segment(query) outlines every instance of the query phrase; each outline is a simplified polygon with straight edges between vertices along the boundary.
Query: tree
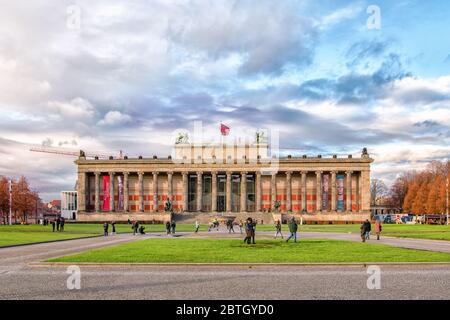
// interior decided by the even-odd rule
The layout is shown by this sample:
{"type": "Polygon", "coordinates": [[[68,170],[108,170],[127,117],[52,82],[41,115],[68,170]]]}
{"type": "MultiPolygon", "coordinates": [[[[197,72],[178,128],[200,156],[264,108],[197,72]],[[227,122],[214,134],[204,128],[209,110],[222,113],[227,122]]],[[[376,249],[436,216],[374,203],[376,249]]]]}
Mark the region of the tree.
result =
{"type": "Polygon", "coordinates": [[[371,205],[375,205],[377,201],[387,195],[388,191],[388,189],[384,182],[380,179],[372,179],[371,182],[370,193],[371,191],[371,205]]]}
{"type": "Polygon", "coordinates": [[[442,180],[441,176],[437,176],[435,180],[430,182],[428,185],[429,192],[428,194],[428,198],[426,204],[426,213],[431,214],[438,213],[438,201],[442,180]]]}
{"type": "Polygon", "coordinates": [[[403,209],[404,201],[409,187],[414,175],[414,172],[410,171],[402,174],[396,178],[389,191],[388,203],[393,206],[399,208],[403,209]]]}

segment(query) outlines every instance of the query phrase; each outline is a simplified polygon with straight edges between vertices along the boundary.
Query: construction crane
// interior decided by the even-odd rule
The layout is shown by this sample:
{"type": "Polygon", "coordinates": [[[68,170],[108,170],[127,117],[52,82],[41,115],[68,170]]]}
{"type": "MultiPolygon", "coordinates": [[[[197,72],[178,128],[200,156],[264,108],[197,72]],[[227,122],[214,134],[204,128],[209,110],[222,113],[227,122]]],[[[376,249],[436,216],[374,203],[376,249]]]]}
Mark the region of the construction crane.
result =
{"type": "MultiPolygon", "coordinates": [[[[64,155],[77,157],[83,154],[87,158],[109,159],[111,156],[103,153],[95,152],[85,152],[81,150],[67,149],[63,148],[51,147],[37,146],[35,147],[31,147],[29,150],[33,152],[51,153],[52,154],[64,155]]],[[[124,159],[122,150],[120,150],[119,155],[115,157],[112,158],[116,159],[124,159]]]]}

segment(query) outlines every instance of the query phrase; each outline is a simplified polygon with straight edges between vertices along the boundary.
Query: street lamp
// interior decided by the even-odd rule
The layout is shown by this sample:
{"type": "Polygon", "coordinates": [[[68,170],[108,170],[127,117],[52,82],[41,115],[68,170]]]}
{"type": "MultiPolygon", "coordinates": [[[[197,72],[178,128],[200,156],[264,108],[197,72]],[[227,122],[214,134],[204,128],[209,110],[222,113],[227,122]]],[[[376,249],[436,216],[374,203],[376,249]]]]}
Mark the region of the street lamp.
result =
{"type": "Polygon", "coordinates": [[[448,205],[449,199],[449,173],[447,173],[446,186],[446,224],[449,225],[449,203],[448,205]]]}
{"type": "Polygon", "coordinates": [[[12,181],[10,178],[9,183],[9,225],[12,225],[12,181]]]}

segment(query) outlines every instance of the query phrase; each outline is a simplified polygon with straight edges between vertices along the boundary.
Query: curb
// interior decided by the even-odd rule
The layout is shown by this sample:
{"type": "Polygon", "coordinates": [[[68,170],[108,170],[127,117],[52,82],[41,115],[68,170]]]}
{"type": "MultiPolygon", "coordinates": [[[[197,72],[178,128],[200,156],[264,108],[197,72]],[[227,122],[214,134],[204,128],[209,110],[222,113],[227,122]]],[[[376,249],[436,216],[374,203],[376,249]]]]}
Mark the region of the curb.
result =
{"type": "Polygon", "coordinates": [[[257,267],[306,267],[329,266],[357,266],[366,267],[370,265],[397,266],[450,266],[450,262],[350,262],[336,263],[332,262],[328,263],[103,263],[81,262],[37,262],[33,263],[30,263],[29,266],[38,267],[46,267],[50,266],[54,267],[75,265],[87,267],[250,267],[248,268],[257,267]]]}

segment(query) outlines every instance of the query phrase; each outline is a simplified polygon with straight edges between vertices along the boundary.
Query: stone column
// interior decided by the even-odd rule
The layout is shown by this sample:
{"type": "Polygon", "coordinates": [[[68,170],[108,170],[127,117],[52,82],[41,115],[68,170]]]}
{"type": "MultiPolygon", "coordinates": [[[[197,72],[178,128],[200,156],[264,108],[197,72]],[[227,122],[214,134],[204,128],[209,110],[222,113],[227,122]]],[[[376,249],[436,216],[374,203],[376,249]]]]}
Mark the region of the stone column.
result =
{"type": "Polygon", "coordinates": [[[261,173],[262,172],[258,171],[256,173],[256,182],[255,180],[256,186],[256,210],[257,212],[261,212],[261,202],[262,198],[261,189],[261,173]]]}
{"type": "Polygon", "coordinates": [[[273,213],[275,211],[275,207],[274,205],[276,200],[276,173],[272,173],[271,178],[271,209],[273,213]]]}
{"type": "Polygon", "coordinates": [[[124,179],[123,182],[123,194],[124,200],[123,204],[124,208],[124,211],[127,212],[129,211],[129,185],[128,180],[129,176],[129,172],[123,172],[124,179]]]}
{"type": "Polygon", "coordinates": [[[172,203],[173,201],[173,172],[167,172],[168,186],[168,197],[172,203]]]}
{"type": "Polygon", "coordinates": [[[355,197],[356,211],[359,212],[360,210],[360,192],[361,176],[360,172],[357,172],[356,175],[356,180],[355,193],[355,197]]]}
{"type": "Polygon", "coordinates": [[[79,211],[85,211],[86,209],[86,173],[84,172],[80,172],[78,173],[77,194],[78,194],[77,201],[77,207],[79,211]]]}
{"type": "Polygon", "coordinates": [[[153,212],[157,212],[158,210],[158,172],[152,172],[153,176],[152,186],[153,190],[153,212]]]}
{"type": "Polygon", "coordinates": [[[144,211],[144,187],[143,183],[144,179],[144,172],[138,172],[138,187],[139,205],[139,211],[142,212],[144,211]]]}
{"type": "Polygon", "coordinates": [[[352,194],[351,189],[352,186],[351,181],[352,175],[352,171],[346,171],[346,211],[352,211],[352,202],[351,198],[352,194]]]}
{"type": "Polygon", "coordinates": [[[336,171],[331,171],[331,211],[336,211],[337,200],[336,195],[337,197],[336,186],[336,171]]]}
{"type": "Polygon", "coordinates": [[[302,171],[301,174],[301,183],[302,201],[302,211],[306,212],[307,210],[307,188],[306,190],[307,184],[307,171],[302,171]]]}
{"type": "Polygon", "coordinates": [[[247,202],[247,185],[246,181],[247,181],[246,175],[247,177],[247,172],[241,172],[241,187],[240,192],[241,190],[240,205],[240,211],[242,212],[246,212],[247,210],[246,206],[247,202]]]}
{"type": "Polygon", "coordinates": [[[100,172],[95,172],[95,187],[95,212],[99,212],[100,210],[100,172]]]}
{"type": "Polygon", "coordinates": [[[213,171],[214,172],[211,172],[212,177],[211,180],[212,187],[211,194],[211,208],[212,212],[217,212],[217,172],[213,171]]]}
{"type": "Polygon", "coordinates": [[[361,182],[360,180],[361,186],[361,210],[364,212],[369,212],[370,210],[370,170],[365,170],[361,171],[361,182]]]}
{"type": "Polygon", "coordinates": [[[197,173],[197,211],[202,211],[202,174],[204,174],[200,171],[198,172],[197,173]]]}
{"type": "Polygon", "coordinates": [[[182,172],[182,176],[183,192],[183,209],[184,211],[188,211],[188,173],[186,172],[182,172]]]}
{"type": "Polygon", "coordinates": [[[292,212],[292,192],[291,183],[292,173],[291,171],[287,171],[286,174],[286,211],[288,212],[292,212]]]}
{"type": "Polygon", "coordinates": [[[322,171],[316,171],[316,211],[322,211],[322,171]]]}
{"type": "Polygon", "coordinates": [[[110,180],[110,211],[115,211],[114,204],[115,204],[114,193],[114,182],[115,172],[109,172],[110,180]]]}
{"type": "Polygon", "coordinates": [[[227,172],[226,175],[226,212],[231,212],[231,172],[227,172]]]}

